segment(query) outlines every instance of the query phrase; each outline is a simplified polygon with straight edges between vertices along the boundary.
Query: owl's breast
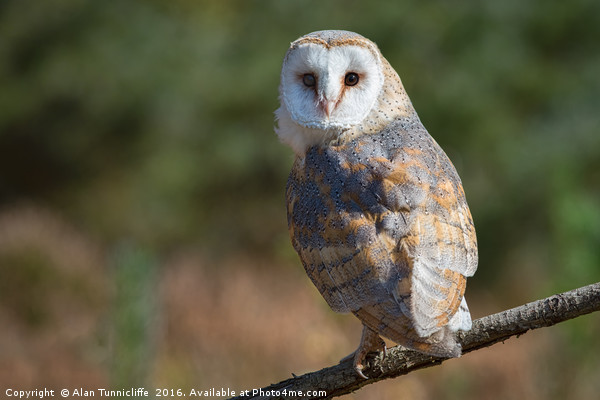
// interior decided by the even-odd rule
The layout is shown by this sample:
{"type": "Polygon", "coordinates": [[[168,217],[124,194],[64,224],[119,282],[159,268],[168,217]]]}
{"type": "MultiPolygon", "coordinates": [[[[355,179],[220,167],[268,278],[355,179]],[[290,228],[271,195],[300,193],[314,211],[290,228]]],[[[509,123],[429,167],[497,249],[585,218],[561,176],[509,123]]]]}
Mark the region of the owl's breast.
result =
{"type": "Polygon", "coordinates": [[[406,195],[401,194],[402,188],[394,184],[390,184],[389,178],[394,172],[389,159],[389,152],[384,145],[376,140],[357,140],[340,146],[314,147],[309,149],[304,159],[296,162],[289,177],[287,190],[288,222],[296,251],[309,248],[318,249],[333,246],[346,246],[352,248],[359,248],[376,240],[379,233],[387,232],[391,238],[398,240],[406,231],[408,216],[402,214],[408,211],[406,195]]]}

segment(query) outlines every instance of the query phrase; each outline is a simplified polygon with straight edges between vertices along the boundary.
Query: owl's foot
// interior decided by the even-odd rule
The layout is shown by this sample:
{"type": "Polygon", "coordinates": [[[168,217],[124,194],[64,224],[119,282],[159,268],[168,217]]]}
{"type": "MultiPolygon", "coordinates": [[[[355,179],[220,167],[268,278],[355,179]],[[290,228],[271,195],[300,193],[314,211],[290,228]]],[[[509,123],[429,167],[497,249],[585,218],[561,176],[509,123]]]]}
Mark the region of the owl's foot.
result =
{"type": "Polygon", "coordinates": [[[363,372],[364,364],[362,364],[366,361],[366,357],[369,353],[383,351],[382,361],[385,358],[387,349],[386,345],[382,338],[374,331],[366,326],[363,326],[363,330],[361,340],[358,349],[355,351],[354,356],[353,363],[355,371],[364,379],[369,379],[363,372]]]}

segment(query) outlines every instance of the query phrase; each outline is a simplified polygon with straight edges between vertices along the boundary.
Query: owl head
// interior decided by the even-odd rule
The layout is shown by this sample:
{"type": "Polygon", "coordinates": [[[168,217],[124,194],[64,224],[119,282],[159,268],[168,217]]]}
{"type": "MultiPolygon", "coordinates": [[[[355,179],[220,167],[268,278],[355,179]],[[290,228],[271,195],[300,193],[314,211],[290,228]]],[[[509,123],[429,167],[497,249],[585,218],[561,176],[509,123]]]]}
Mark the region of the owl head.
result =
{"type": "Polygon", "coordinates": [[[310,33],[294,41],[287,52],[282,66],[280,88],[280,108],[275,112],[278,123],[276,131],[281,140],[290,146],[297,154],[302,155],[310,146],[338,141],[361,134],[378,132],[385,125],[399,116],[412,113],[413,109],[398,76],[381,54],[376,44],[356,33],[345,31],[328,30],[310,33]]]}

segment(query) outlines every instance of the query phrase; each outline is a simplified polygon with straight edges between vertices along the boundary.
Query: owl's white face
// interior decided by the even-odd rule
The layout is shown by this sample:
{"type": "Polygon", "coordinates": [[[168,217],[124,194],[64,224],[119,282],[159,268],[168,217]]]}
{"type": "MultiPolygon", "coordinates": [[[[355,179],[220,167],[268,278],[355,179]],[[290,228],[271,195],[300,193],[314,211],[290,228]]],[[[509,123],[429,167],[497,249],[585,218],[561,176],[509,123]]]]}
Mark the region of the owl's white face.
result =
{"type": "Polygon", "coordinates": [[[304,127],[321,129],[346,128],[360,122],[367,116],[379,94],[383,81],[379,56],[367,47],[352,45],[327,48],[319,44],[308,42],[300,45],[288,54],[281,72],[281,99],[294,121],[304,127]]]}
{"type": "Polygon", "coordinates": [[[280,91],[281,108],[276,112],[279,122],[278,134],[282,140],[290,145],[297,152],[301,148],[319,141],[319,135],[323,136],[358,124],[369,114],[380,94],[384,80],[379,53],[376,48],[365,44],[351,44],[333,47],[313,41],[306,41],[292,46],[285,59],[282,69],[280,91]],[[292,121],[301,128],[291,133],[288,125],[292,121]]]}
{"type": "Polygon", "coordinates": [[[301,45],[290,53],[283,66],[281,79],[282,99],[295,122],[306,127],[325,129],[351,126],[362,121],[370,111],[381,89],[383,81],[379,57],[366,47],[352,45],[329,48],[313,43],[307,43],[301,45]]]}

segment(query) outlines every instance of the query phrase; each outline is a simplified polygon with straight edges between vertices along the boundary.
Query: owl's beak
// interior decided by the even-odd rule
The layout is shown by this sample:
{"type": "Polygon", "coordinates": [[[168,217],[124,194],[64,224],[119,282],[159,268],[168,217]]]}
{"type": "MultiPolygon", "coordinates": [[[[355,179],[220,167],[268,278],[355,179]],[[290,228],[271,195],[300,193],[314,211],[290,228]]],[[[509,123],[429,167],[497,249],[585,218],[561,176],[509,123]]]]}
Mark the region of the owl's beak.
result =
{"type": "Polygon", "coordinates": [[[337,104],[337,101],[328,100],[328,99],[324,97],[319,100],[319,106],[323,111],[326,117],[329,118],[331,114],[331,113],[335,108],[337,104]]]}

